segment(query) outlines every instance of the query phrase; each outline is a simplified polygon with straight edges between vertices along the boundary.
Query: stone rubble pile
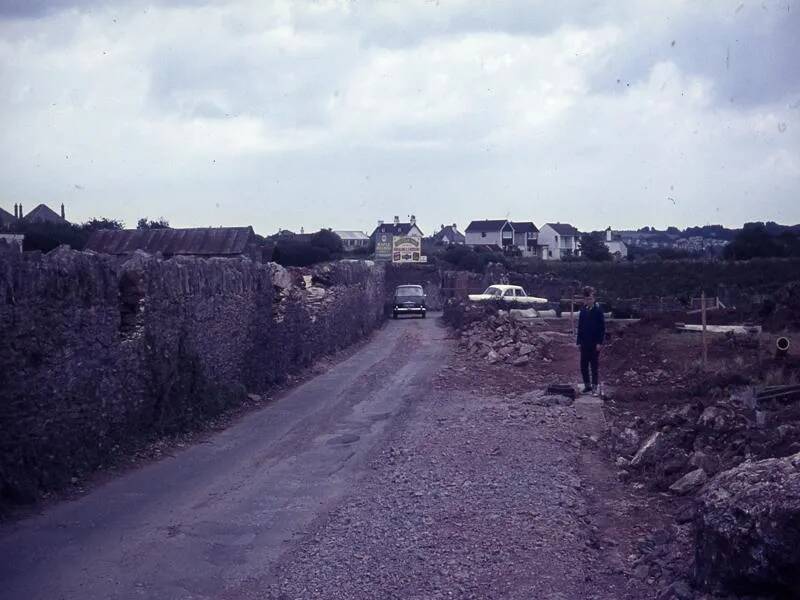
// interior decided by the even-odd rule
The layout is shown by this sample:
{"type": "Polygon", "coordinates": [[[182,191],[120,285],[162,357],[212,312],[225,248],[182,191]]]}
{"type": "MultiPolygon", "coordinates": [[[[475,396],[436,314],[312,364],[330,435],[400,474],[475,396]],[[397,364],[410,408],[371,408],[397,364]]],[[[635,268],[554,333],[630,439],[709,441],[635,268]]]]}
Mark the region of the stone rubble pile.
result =
{"type": "Polygon", "coordinates": [[[483,359],[489,364],[506,364],[523,367],[534,361],[551,362],[555,340],[568,334],[540,331],[541,322],[517,318],[507,311],[499,311],[494,315],[488,315],[483,319],[469,322],[461,331],[460,346],[473,356],[483,359]]]}
{"type": "MultiPolygon", "coordinates": [[[[797,542],[800,538],[800,400],[791,390],[782,396],[778,385],[766,396],[757,389],[737,387],[704,398],[694,397],[647,420],[629,410],[618,411],[611,407],[612,420],[610,442],[621,481],[631,480],[637,489],[647,486],[675,497],[684,506],[676,515],[676,523],[669,527],[671,541],[643,549],[638,560],[642,576],[664,580],[685,576],[693,557],[693,586],[700,591],[733,595],[765,593],[770,597],[800,597],[800,555],[797,542]]],[[[662,598],[695,598],[672,586],[663,590],[662,598]]]]}

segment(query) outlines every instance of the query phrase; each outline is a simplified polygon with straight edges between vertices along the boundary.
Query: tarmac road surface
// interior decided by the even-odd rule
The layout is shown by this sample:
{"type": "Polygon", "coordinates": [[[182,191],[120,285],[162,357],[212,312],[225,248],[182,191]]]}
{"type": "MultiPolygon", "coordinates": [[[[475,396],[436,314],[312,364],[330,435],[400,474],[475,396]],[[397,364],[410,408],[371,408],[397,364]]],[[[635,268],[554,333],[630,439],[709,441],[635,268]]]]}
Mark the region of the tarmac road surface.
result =
{"type": "Polygon", "coordinates": [[[448,331],[435,316],[391,321],[353,355],[200,444],[121,476],[78,499],[47,508],[43,514],[0,527],[0,600],[147,599],[180,600],[454,598],[580,599],[611,600],[646,597],[629,584],[613,548],[608,551],[593,517],[592,488],[581,475],[581,432],[599,408],[575,406],[533,406],[522,397],[490,397],[459,361],[448,331]]]}

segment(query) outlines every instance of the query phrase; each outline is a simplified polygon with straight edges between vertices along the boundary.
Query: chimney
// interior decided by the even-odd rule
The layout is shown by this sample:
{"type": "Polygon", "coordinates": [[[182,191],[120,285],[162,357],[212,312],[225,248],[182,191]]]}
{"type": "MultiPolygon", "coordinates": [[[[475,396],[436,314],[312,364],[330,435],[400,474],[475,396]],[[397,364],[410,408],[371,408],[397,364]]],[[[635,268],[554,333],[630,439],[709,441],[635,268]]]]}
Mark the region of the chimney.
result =
{"type": "Polygon", "coordinates": [[[18,215],[18,205],[16,202],[14,205],[14,216],[15,218],[19,218],[18,215]]]}
{"type": "Polygon", "coordinates": [[[457,230],[457,226],[456,223],[453,223],[452,226],[453,230],[457,230]]]}
{"type": "Polygon", "coordinates": [[[411,215],[410,217],[410,221],[411,225],[414,225],[416,223],[416,219],[415,215],[411,215]]]}
{"type": "Polygon", "coordinates": [[[398,225],[400,221],[399,220],[399,216],[394,216],[394,224],[397,225],[398,225]]]}
{"type": "Polygon", "coordinates": [[[304,227],[301,226],[300,230],[300,234],[303,235],[304,233],[304,227]]]}
{"type": "Polygon", "coordinates": [[[65,207],[63,201],[61,204],[61,218],[64,219],[65,219],[65,207]]]}
{"type": "Polygon", "coordinates": [[[378,220],[378,225],[379,227],[383,225],[384,223],[384,221],[382,220],[378,220]]]}
{"type": "Polygon", "coordinates": [[[23,218],[23,206],[21,202],[19,205],[19,214],[18,218],[21,219],[23,218]]]}
{"type": "Polygon", "coordinates": [[[609,226],[606,231],[606,240],[608,241],[612,241],[612,231],[610,227],[611,226],[609,226]]]}

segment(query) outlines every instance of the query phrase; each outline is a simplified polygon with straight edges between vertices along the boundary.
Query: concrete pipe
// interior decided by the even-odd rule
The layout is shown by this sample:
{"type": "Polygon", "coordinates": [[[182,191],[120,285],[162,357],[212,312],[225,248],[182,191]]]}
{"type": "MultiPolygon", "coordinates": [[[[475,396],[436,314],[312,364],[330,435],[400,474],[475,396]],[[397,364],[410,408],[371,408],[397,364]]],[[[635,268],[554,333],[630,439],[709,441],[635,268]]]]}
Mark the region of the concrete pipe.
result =
{"type": "Polygon", "coordinates": [[[785,337],[779,337],[776,342],[776,357],[782,357],[787,355],[790,346],[790,342],[789,338],[785,337]]]}

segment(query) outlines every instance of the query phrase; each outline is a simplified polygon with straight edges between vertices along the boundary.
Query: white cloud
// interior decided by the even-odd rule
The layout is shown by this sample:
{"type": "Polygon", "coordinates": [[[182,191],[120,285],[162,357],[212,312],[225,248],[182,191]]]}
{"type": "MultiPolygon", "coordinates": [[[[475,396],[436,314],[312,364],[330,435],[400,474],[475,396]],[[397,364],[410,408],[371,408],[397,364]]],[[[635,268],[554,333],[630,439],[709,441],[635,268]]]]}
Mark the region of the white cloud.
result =
{"type": "Polygon", "coordinates": [[[0,20],[0,152],[1,204],[66,201],[74,217],[120,216],[130,223],[143,214],[168,216],[176,224],[252,222],[263,233],[280,227],[368,227],[378,218],[413,212],[430,224],[506,215],[536,221],[569,220],[582,227],[687,224],[710,221],[732,224],[755,218],[800,221],[795,195],[799,185],[800,87],[791,77],[772,77],[768,70],[788,62],[787,20],[778,3],[736,10],[727,3],[664,2],[587,7],[582,3],[464,2],[305,3],[283,2],[94,4],[0,20]],[[740,30],[751,54],[767,56],[755,66],[730,37],[740,30]]]}

